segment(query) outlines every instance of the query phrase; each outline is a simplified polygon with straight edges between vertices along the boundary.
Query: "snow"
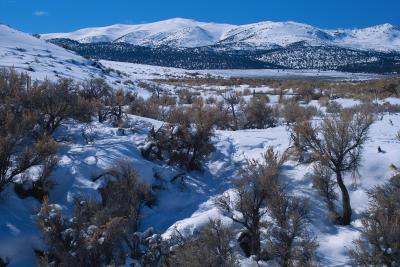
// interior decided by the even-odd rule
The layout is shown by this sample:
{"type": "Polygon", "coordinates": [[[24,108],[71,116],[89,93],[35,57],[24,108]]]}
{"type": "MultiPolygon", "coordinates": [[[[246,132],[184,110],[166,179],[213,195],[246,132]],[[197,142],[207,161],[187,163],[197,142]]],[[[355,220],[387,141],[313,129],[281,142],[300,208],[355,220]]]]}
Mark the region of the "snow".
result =
{"type": "Polygon", "coordinates": [[[322,79],[352,80],[360,80],[377,79],[384,76],[382,75],[366,73],[351,73],[335,71],[306,70],[294,70],[272,69],[248,69],[242,70],[236,69],[229,69],[225,70],[221,69],[222,70],[199,70],[198,72],[204,74],[208,73],[216,76],[231,77],[261,78],[293,79],[299,78],[322,79]]]}
{"type": "Polygon", "coordinates": [[[195,75],[201,77],[208,73],[206,72],[203,74],[198,71],[188,70],[177,68],[156,66],[141,64],[122,62],[102,60],[101,59],[100,63],[105,66],[112,69],[120,71],[126,74],[132,80],[146,80],[157,79],[180,78],[187,78],[192,77],[195,75]]]}
{"type": "Polygon", "coordinates": [[[43,38],[47,39],[58,38],[67,38],[85,43],[98,42],[125,42],[137,45],[150,45],[154,46],[165,45],[175,45],[181,47],[195,47],[211,45],[218,41],[222,33],[235,26],[226,24],[205,23],[187,19],[176,18],[174,19],[151,23],[136,25],[123,25],[119,24],[106,27],[82,29],[71,33],[64,33],[42,34],[43,38]]]}
{"type": "Polygon", "coordinates": [[[157,46],[166,45],[178,47],[197,47],[221,44],[239,48],[272,48],[278,46],[285,46],[299,42],[305,42],[310,45],[330,45],[365,50],[390,51],[400,51],[400,30],[394,26],[389,24],[379,25],[362,29],[343,29],[327,30],[300,23],[290,21],[286,22],[276,22],[268,21],[244,25],[236,25],[200,22],[190,19],[176,18],[157,22],[135,25],[118,24],[105,27],[87,28],[68,33],[54,33],[42,34],[42,38],[46,39],[59,38],[67,38],[84,43],[101,42],[124,42],[136,45],[149,46],[157,46]]]}
{"type": "Polygon", "coordinates": [[[111,84],[120,78],[114,73],[106,73],[99,67],[94,66],[94,62],[86,59],[72,52],[50,43],[44,40],[38,39],[30,35],[13,29],[7,26],[0,24],[0,67],[11,67],[20,72],[25,72],[29,74],[33,80],[46,80],[44,79],[56,80],[60,78],[70,78],[78,81],[98,77],[103,77],[111,84]]]}
{"type": "MultiPolygon", "coordinates": [[[[204,172],[192,172],[185,174],[183,181],[169,182],[171,178],[180,171],[176,168],[145,160],[141,155],[139,147],[145,143],[145,139],[150,126],[160,127],[162,122],[129,115],[130,124],[136,126],[124,136],[116,136],[116,129],[106,124],[92,123],[92,127],[97,134],[94,142],[86,145],[80,133],[87,126],[71,121],[56,132],[56,137],[67,136],[72,142],[62,143],[59,152],[60,163],[52,179],[57,183],[50,195],[50,203],[57,203],[57,209],[63,209],[67,214],[71,212],[73,196],[80,192],[91,195],[95,195],[100,182],[91,182],[92,176],[111,166],[115,161],[126,159],[133,163],[142,178],[149,183],[158,183],[153,176],[156,171],[160,176],[165,189],[157,192],[158,199],[156,207],[144,209],[142,230],[152,227],[166,238],[176,229],[185,234],[190,234],[213,218],[221,218],[225,224],[232,224],[231,220],[222,216],[213,204],[213,199],[221,194],[229,193],[232,180],[236,178],[239,167],[249,158],[260,159],[261,155],[270,145],[282,153],[289,145],[289,135],[285,126],[259,130],[216,131],[213,141],[217,149],[206,163],[204,172]]],[[[389,164],[400,157],[400,142],[394,139],[400,125],[400,115],[385,115],[382,120],[376,121],[372,127],[369,140],[365,147],[362,167],[360,170],[361,178],[353,187],[351,177],[346,175],[346,182],[349,187],[355,220],[350,227],[334,226],[328,221],[326,209],[311,184],[312,166],[289,161],[284,165],[284,176],[289,189],[292,193],[309,197],[312,204],[312,229],[317,235],[320,246],[318,251],[324,260],[323,266],[347,266],[346,249],[352,246],[351,242],[359,233],[359,214],[366,208],[368,201],[365,190],[386,181],[393,174],[389,164]],[[386,153],[376,152],[379,145],[386,153]]],[[[34,214],[38,211],[39,203],[32,199],[21,200],[8,188],[0,205],[0,234],[2,241],[0,245],[0,255],[6,255],[15,261],[9,266],[28,266],[33,260],[32,247],[41,248],[41,241],[35,222],[34,214]]],[[[244,266],[252,266],[251,258],[241,261],[244,266]]]]}
{"type": "Polygon", "coordinates": [[[362,29],[342,30],[338,30],[330,31],[330,35],[331,34],[336,37],[335,43],[341,46],[367,50],[372,48],[379,51],[388,51],[392,50],[399,51],[400,45],[400,30],[394,26],[390,24],[386,23],[386,24],[379,25],[362,29]]]}

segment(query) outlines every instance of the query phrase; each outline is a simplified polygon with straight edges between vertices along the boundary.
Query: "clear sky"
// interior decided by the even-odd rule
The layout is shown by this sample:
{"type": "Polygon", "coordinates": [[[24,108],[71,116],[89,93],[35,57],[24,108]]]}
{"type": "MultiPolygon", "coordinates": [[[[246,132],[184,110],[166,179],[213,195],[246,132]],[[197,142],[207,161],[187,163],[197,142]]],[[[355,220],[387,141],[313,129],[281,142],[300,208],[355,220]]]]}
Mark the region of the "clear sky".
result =
{"type": "Polygon", "coordinates": [[[388,23],[400,26],[400,0],[0,0],[0,22],[20,30],[33,33],[60,32],[70,31],[85,27],[104,26],[119,23],[132,24],[150,22],[177,17],[189,18],[209,22],[222,22],[236,24],[243,24],[268,20],[275,21],[294,21],[306,23],[323,28],[346,28],[365,27],[379,24],[388,23]]]}

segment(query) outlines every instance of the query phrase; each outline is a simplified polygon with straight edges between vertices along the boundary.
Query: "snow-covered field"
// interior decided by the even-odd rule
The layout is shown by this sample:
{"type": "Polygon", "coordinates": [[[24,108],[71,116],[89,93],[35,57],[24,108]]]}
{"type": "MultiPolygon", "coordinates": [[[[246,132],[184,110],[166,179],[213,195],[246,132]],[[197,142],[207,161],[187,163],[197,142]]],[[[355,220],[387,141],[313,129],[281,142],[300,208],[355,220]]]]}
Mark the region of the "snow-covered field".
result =
{"type": "Polygon", "coordinates": [[[204,76],[210,73],[206,71],[198,71],[188,70],[176,68],[156,66],[140,64],[113,61],[101,60],[100,63],[105,66],[124,73],[128,75],[130,79],[135,80],[165,79],[170,78],[187,78],[196,76],[197,77],[206,77],[204,76]]]}
{"type": "Polygon", "coordinates": [[[382,75],[366,73],[350,73],[335,71],[304,70],[293,70],[271,69],[258,69],[253,70],[249,69],[250,70],[204,70],[198,72],[203,73],[208,73],[214,75],[226,77],[233,77],[256,78],[265,78],[288,79],[317,79],[321,80],[325,79],[332,80],[361,80],[376,79],[381,78],[386,76],[382,75]]]}
{"type": "Polygon", "coordinates": [[[239,69],[202,70],[188,70],[176,68],[164,67],[130,63],[101,60],[100,63],[109,68],[120,71],[129,75],[133,79],[155,79],[178,78],[194,78],[215,77],[228,78],[232,77],[247,78],[260,78],[283,79],[295,79],[336,80],[364,80],[384,78],[389,76],[367,73],[351,73],[335,71],[305,70],[264,69],[247,69],[243,70],[239,69]]]}
{"type": "MultiPolygon", "coordinates": [[[[270,145],[281,152],[289,146],[289,136],[285,126],[262,130],[217,131],[213,139],[216,149],[206,163],[204,173],[193,172],[188,174],[184,184],[167,182],[180,170],[147,161],[142,157],[138,147],[143,144],[150,125],[160,126],[162,122],[134,116],[129,116],[133,131],[128,131],[126,136],[117,136],[117,129],[105,124],[92,123],[92,128],[96,135],[94,143],[86,144],[80,134],[85,125],[70,122],[57,131],[56,137],[67,136],[70,142],[62,142],[59,152],[60,164],[52,178],[56,184],[50,195],[50,202],[59,204],[67,211],[71,210],[73,196],[79,192],[94,195],[99,184],[91,181],[92,177],[113,164],[117,160],[126,159],[132,162],[145,182],[155,183],[154,172],[161,173],[167,190],[160,191],[155,208],[147,208],[143,215],[143,230],[150,226],[167,237],[176,227],[183,233],[191,233],[213,218],[219,217],[229,224],[230,220],[223,217],[212,203],[212,199],[228,191],[232,180],[236,178],[238,168],[246,159],[253,158],[257,159],[270,145]]],[[[347,227],[332,225],[327,219],[326,209],[313,188],[311,180],[312,166],[289,161],[284,167],[284,176],[292,193],[309,197],[312,203],[311,207],[312,229],[317,235],[320,246],[318,250],[323,259],[323,266],[346,266],[347,259],[346,251],[351,245],[352,240],[357,237],[360,225],[358,218],[360,213],[367,207],[368,200],[365,190],[386,181],[393,174],[390,165],[400,158],[400,143],[393,138],[400,127],[400,115],[386,115],[372,126],[370,139],[366,145],[361,170],[361,179],[353,183],[351,177],[346,177],[347,185],[351,188],[350,194],[355,213],[352,225],[347,227]],[[378,145],[387,153],[377,153],[378,145]]],[[[39,203],[32,199],[22,200],[15,196],[10,187],[2,196],[0,204],[0,255],[5,255],[15,260],[10,266],[29,266],[34,260],[32,247],[41,247],[40,235],[35,224],[35,215],[39,208],[39,203]]]]}

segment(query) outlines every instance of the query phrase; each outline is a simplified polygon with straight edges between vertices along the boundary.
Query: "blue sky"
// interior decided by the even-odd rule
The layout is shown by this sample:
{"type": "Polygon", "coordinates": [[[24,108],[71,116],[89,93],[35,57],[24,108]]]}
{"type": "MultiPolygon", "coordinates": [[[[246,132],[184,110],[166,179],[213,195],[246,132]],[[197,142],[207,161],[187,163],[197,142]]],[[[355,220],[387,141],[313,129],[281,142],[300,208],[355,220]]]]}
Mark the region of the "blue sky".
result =
{"type": "Polygon", "coordinates": [[[378,1],[370,0],[111,0],[0,0],[0,22],[23,31],[34,33],[59,32],[70,31],[85,27],[102,26],[118,23],[135,24],[156,21],[176,17],[190,18],[202,21],[224,22],[235,24],[243,24],[267,20],[278,21],[285,21],[289,20],[306,23],[323,28],[345,28],[364,27],[388,22],[400,27],[400,0],[382,0],[378,1]]]}

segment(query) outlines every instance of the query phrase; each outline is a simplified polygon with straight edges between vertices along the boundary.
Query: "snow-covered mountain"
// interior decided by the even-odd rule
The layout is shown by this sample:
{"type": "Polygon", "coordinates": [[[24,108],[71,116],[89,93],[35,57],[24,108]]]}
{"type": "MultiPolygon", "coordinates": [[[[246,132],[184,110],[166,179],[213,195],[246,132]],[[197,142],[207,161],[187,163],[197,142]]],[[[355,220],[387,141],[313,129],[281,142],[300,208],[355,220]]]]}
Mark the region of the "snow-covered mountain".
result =
{"type": "Polygon", "coordinates": [[[180,47],[195,47],[212,45],[220,41],[221,37],[228,31],[236,27],[233,25],[197,22],[193,20],[183,19],[177,18],[153,23],[136,25],[125,25],[119,24],[106,27],[82,29],[71,33],[64,33],[44,34],[40,36],[45,39],[65,38],[77,41],[82,43],[105,42],[122,42],[144,46],[155,46],[168,45],[180,47]]]}
{"type": "Polygon", "coordinates": [[[365,50],[390,51],[400,51],[400,29],[390,24],[385,24],[362,29],[347,29],[327,30],[296,22],[273,22],[269,21],[245,25],[237,25],[210,23],[205,23],[187,19],[177,18],[168,20],[146,24],[132,25],[123,25],[119,24],[106,27],[88,28],[68,33],[57,33],[43,34],[42,38],[47,39],[64,38],[73,40],[83,43],[109,42],[126,43],[143,46],[160,46],[164,45],[182,48],[189,48],[214,45],[226,45],[239,48],[248,47],[264,49],[279,46],[285,46],[299,42],[304,42],[310,45],[326,45],[365,50]]]}

